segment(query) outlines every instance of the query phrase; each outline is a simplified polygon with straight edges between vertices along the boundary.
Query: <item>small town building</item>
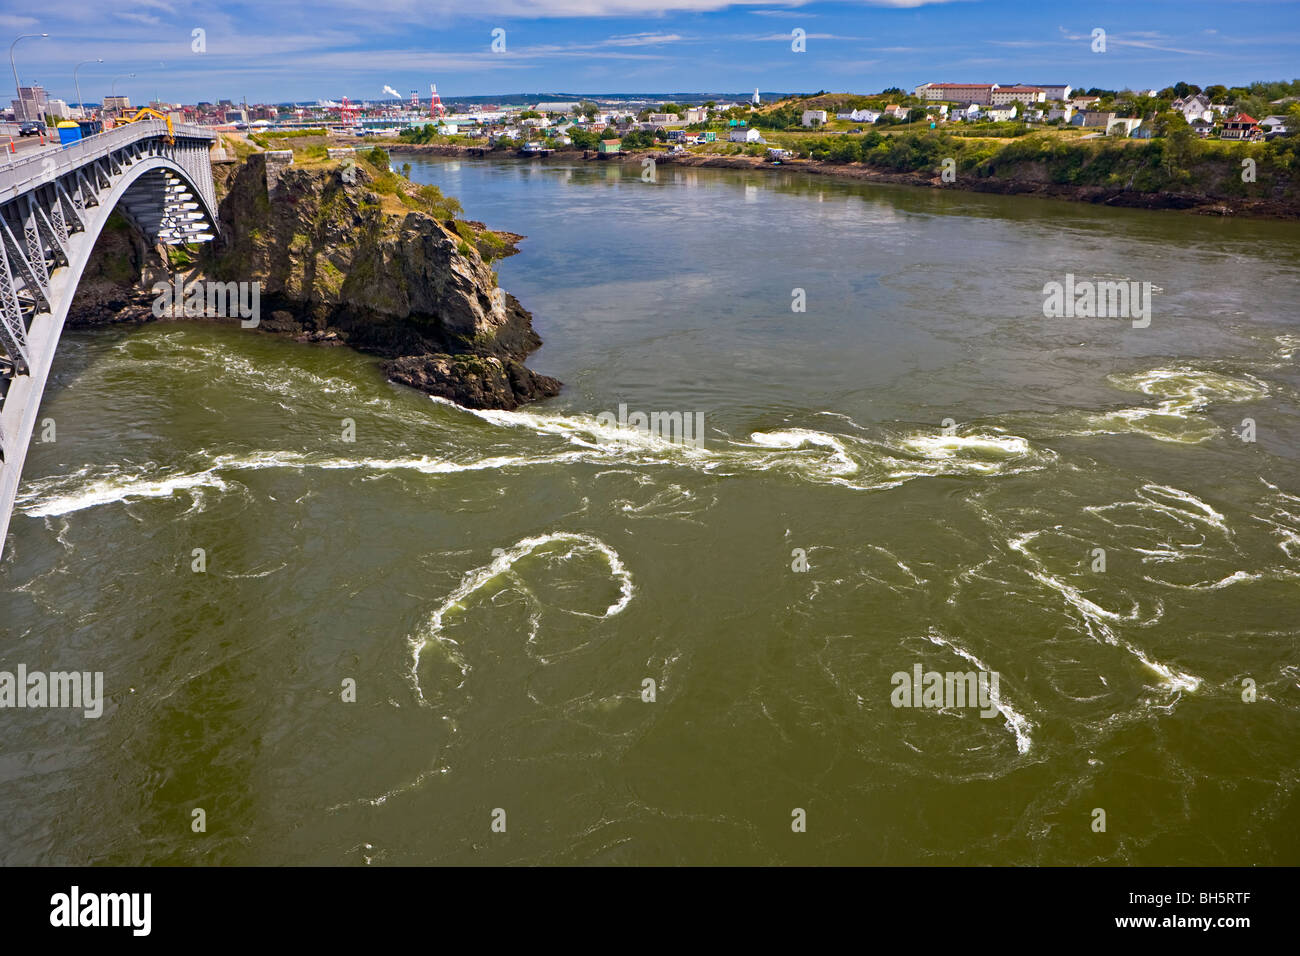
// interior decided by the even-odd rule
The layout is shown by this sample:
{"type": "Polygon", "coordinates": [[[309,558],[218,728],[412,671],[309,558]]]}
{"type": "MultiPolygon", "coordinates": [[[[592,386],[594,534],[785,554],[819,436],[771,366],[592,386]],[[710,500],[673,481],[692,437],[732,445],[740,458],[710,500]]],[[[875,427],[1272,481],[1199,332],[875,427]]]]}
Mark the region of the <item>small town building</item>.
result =
{"type": "Polygon", "coordinates": [[[1287,125],[1288,121],[1285,116],[1277,115],[1270,115],[1259,121],[1259,125],[1265,134],[1266,138],[1271,138],[1282,135],[1287,135],[1290,131],[1287,125]]]}
{"type": "Polygon", "coordinates": [[[1113,111],[1084,111],[1076,114],[1072,124],[1086,128],[1099,128],[1106,131],[1117,117],[1113,111]]]}
{"type": "Polygon", "coordinates": [[[1025,104],[1040,102],[1044,101],[1046,97],[1045,91],[1036,87],[1017,85],[1013,86],[995,86],[990,93],[990,105],[1003,105],[1018,102],[1025,104]]]}
{"type": "Polygon", "coordinates": [[[997,84],[930,83],[916,89],[916,96],[931,100],[943,100],[954,102],[988,105],[992,102],[992,92],[997,84]]]}
{"type": "Polygon", "coordinates": [[[1196,119],[1202,119],[1208,122],[1213,122],[1215,115],[1215,111],[1209,97],[1200,92],[1191,96],[1174,100],[1171,108],[1183,114],[1185,120],[1190,124],[1196,119]]]}
{"type": "Polygon", "coordinates": [[[1244,113],[1238,113],[1224,121],[1220,138],[1226,140],[1258,140],[1263,138],[1263,131],[1255,119],[1244,113]]]}
{"type": "Polygon", "coordinates": [[[1072,86],[1061,84],[1029,84],[1041,90],[1045,93],[1045,100],[1053,102],[1065,102],[1069,100],[1072,90],[1072,86]]]}

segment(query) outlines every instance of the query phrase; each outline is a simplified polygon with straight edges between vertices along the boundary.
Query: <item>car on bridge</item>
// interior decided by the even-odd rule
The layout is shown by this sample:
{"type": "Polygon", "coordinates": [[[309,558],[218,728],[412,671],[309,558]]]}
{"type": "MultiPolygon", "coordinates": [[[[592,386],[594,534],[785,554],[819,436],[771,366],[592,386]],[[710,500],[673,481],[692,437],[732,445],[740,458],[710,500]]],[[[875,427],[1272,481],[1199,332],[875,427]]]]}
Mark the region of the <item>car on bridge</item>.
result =
{"type": "Polygon", "coordinates": [[[19,131],[20,137],[25,137],[31,135],[40,135],[44,134],[46,128],[44,123],[39,121],[25,121],[20,124],[19,131]]]}

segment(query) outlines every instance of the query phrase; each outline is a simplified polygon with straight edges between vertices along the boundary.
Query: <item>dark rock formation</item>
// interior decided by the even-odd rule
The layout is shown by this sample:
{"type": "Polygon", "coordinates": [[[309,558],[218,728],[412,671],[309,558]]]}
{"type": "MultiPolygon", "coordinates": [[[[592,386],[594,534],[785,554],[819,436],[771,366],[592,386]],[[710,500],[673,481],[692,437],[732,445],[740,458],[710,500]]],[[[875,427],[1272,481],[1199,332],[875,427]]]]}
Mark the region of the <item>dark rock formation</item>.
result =
{"type": "MultiPolygon", "coordinates": [[[[522,361],[542,344],[526,308],[497,285],[495,272],[479,250],[500,256],[512,254],[520,236],[487,231],[481,224],[446,218],[451,203],[430,187],[420,187],[366,162],[290,165],[266,153],[214,168],[219,197],[220,237],[203,249],[186,280],[260,283],[260,330],[289,335],[299,341],[348,346],[387,358],[383,368],[393,379],[471,407],[508,409],[559,393],[560,382],[525,369],[522,361]]],[[[157,255],[128,230],[102,237],[69,319],[75,324],[150,318],[151,284],[168,278],[157,255]]]]}
{"type": "Polygon", "coordinates": [[[558,380],[532,372],[518,361],[491,356],[434,354],[419,356],[405,356],[384,364],[385,373],[392,379],[471,408],[496,408],[512,410],[529,401],[558,394],[562,385],[558,380]]]}

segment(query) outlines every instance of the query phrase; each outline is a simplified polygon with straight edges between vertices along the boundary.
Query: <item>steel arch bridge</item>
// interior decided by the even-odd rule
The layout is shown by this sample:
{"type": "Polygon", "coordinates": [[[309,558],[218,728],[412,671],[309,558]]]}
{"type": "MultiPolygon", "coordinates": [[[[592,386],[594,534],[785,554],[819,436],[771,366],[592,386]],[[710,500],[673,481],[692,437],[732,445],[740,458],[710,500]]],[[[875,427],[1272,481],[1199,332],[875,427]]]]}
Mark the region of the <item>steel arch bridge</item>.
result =
{"type": "Polygon", "coordinates": [[[151,242],[169,244],[212,240],[217,229],[216,202],[209,154],[216,134],[200,126],[176,125],[172,131],[164,120],[133,122],[77,142],[64,149],[47,151],[0,169],[0,554],[3,548],[25,458],[56,349],[71,302],[94,245],[114,208],[138,226],[151,242]]]}

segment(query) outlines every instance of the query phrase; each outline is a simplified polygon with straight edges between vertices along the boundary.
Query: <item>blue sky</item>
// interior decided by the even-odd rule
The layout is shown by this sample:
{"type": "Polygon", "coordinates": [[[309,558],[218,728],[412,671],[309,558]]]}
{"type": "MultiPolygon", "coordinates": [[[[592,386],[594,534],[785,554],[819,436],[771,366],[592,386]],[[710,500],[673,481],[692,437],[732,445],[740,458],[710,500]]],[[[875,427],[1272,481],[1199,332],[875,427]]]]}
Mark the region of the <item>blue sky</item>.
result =
{"type": "Polygon", "coordinates": [[[50,32],[49,39],[24,39],[15,50],[21,81],[42,83],[52,95],[74,100],[72,69],[79,60],[105,58],[80,68],[81,90],[88,100],[101,98],[118,74],[117,90],[138,102],[159,96],[166,100],[313,101],[320,98],[382,98],[385,85],[407,94],[436,82],[443,97],[525,91],[567,92],[778,91],[870,91],[931,81],[1066,83],[1088,87],[1162,87],[1183,79],[1203,85],[1300,76],[1300,2],[1293,0],[1140,0],[1052,3],[1033,0],[854,0],[843,2],[744,0],[324,0],[314,3],[115,0],[93,6],[82,0],[0,0],[0,38],[7,43],[20,33],[50,32]],[[1094,28],[1106,30],[1106,52],[1091,51],[1094,28]],[[206,53],[192,52],[192,30],[205,30],[206,53]],[[794,29],[806,32],[806,52],[790,49],[794,29]],[[493,29],[504,30],[505,52],[492,52],[493,29]]]}

